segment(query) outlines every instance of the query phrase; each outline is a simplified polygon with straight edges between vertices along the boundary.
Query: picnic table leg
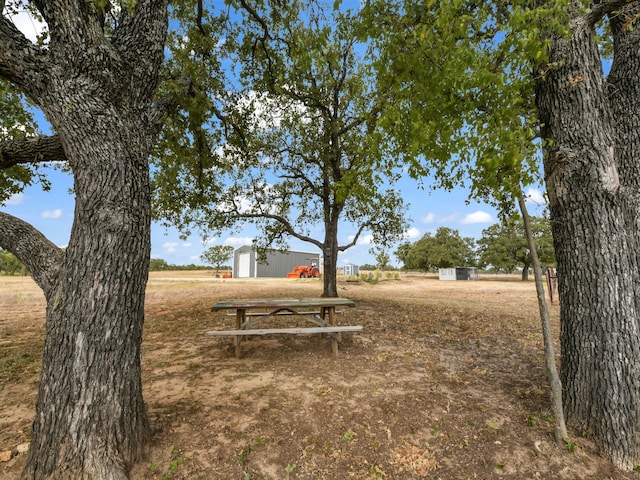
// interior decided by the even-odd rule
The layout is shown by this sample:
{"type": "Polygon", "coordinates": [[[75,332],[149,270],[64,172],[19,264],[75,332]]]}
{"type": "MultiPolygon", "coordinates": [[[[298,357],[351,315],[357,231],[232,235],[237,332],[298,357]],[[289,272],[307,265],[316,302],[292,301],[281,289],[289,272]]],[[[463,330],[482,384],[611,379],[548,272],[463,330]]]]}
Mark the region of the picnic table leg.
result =
{"type": "MultiPolygon", "coordinates": [[[[239,330],[244,323],[246,315],[246,310],[238,308],[236,314],[236,329],[239,330]]],[[[242,339],[242,336],[235,336],[234,341],[235,355],[237,359],[241,359],[241,347],[240,343],[242,339]]]]}
{"type": "MultiPolygon", "coordinates": [[[[341,340],[341,333],[333,333],[331,336],[331,343],[332,353],[334,357],[338,357],[338,341],[341,340]]],[[[331,306],[326,307],[328,314],[328,318],[330,326],[336,326],[335,307],[331,306]]]]}

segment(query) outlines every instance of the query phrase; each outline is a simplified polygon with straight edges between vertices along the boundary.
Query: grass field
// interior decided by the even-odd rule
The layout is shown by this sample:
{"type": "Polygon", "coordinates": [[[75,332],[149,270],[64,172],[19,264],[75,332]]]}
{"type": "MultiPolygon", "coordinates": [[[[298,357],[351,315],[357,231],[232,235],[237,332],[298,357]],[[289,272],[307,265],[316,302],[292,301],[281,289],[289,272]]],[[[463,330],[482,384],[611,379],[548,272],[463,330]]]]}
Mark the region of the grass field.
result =
{"type": "MultiPolygon", "coordinates": [[[[236,360],[230,338],[205,336],[207,330],[232,328],[234,320],[223,313],[211,313],[212,304],[227,297],[318,296],[323,291],[318,279],[215,279],[210,272],[155,272],[148,284],[143,356],[143,383],[152,429],[152,441],[148,460],[133,467],[132,479],[210,479],[233,480],[282,479],[574,479],[617,479],[636,478],[615,470],[609,462],[599,457],[592,441],[573,433],[569,447],[555,445],[544,366],[541,330],[533,282],[521,282],[514,278],[486,277],[476,282],[442,282],[430,277],[407,276],[377,283],[339,282],[340,295],[355,300],[357,307],[345,310],[338,322],[365,326],[362,333],[344,334],[338,360],[331,357],[329,340],[318,336],[272,336],[252,338],[243,345],[244,358],[236,360]]],[[[16,448],[29,442],[44,334],[45,303],[42,294],[29,278],[0,277],[0,452],[12,451],[12,459],[0,464],[0,479],[17,479],[25,458],[16,448]]],[[[558,305],[550,305],[556,336],[558,328],[558,305]]]]}

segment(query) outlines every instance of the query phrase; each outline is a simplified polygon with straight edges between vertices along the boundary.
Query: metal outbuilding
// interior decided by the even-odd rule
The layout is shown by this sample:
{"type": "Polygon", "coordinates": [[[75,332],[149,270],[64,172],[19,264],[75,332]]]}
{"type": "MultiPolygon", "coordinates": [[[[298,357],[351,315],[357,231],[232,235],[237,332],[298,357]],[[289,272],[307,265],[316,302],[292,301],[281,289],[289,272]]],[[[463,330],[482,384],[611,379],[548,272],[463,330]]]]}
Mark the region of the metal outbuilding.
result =
{"type": "Polygon", "coordinates": [[[236,249],[233,256],[233,278],[278,278],[276,277],[286,278],[288,273],[293,271],[294,267],[300,265],[311,265],[311,261],[315,261],[318,267],[321,268],[321,257],[319,253],[296,251],[285,251],[285,252],[274,250],[268,251],[264,262],[258,260],[258,256],[253,246],[243,246],[236,249]]]}
{"type": "Polygon", "coordinates": [[[454,268],[439,268],[439,280],[449,280],[453,281],[458,280],[478,280],[478,267],[458,267],[454,268]]]}
{"type": "Polygon", "coordinates": [[[344,274],[346,276],[355,276],[359,275],[359,267],[358,265],[350,264],[345,264],[343,268],[344,274]]]}
{"type": "Polygon", "coordinates": [[[456,269],[454,268],[440,268],[439,271],[439,280],[455,281],[456,279],[456,269]]]}

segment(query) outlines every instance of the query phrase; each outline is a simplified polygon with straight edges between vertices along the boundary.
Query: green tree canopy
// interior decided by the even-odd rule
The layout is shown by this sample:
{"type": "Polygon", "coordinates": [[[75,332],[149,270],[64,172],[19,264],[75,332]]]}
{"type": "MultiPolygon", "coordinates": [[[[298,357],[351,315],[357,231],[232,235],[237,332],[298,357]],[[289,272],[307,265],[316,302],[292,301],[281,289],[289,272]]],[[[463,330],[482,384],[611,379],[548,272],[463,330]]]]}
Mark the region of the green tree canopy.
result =
{"type": "Polygon", "coordinates": [[[234,249],[231,245],[214,245],[205,250],[201,256],[201,260],[207,264],[212,265],[215,270],[219,270],[220,266],[231,259],[233,255],[234,249]]]}
{"type": "Polygon", "coordinates": [[[17,258],[16,256],[0,248],[0,273],[8,275],[14,275],[18,272],[24,272],[25,267],[17,258]]]}
{"type": "Polygon", "coordinates": [[[394,254],[399,261],[403,264],[404,268],[406,268],[407,261],[407,257],[412,245],[410,242],[402,242],[397,248],[394,254]]]}
{"type": "Polygon", "coordinates": [[[172,267],[163,259],[155,259],[151,258],[150,261],[149,270],[152,271],[159,271],[168,270],[172,267]]]}
{"type": "Polygon", "coordinates": [[[466,237],[461,237],[458,231],[445,227],[440,227],[433,236],[429,233],[425,234],[421,239],[411,245],[403,259],[405,268],[412,270],[421,270],[425,271],[436,270],[440,268],[449,268],[459,266],[470,266],[475,265],[474,239],[466,237]]]}
{"type": "MultiPolygon", "coordinates": [[[[528,272],[532,262],[531,253],[529,249],[522,219],[518,216],[510,216],[501,222],[490,226],[482,232],[482,236],[477,242],[480,257],[479,262],[482,267],[491,266],[499,272],[512,273],[517,267],[521,267],[523,280],[528,279],[528,272]]],[[[550,221],[543,217],[531,217],[532,233],[536,241],[538,257],[542,263],[548,266],[554,266],[556,262],[550,221]]]]}
{"type": "Polygon", "coordinates": [[[0,79],[0,142],[5,146],[0,157],[0,206],[12,195],[19,193],[27,186],[31,185],[36,181],[40,181],[45,189],[49,189],[49,183],[41,173],[40,165],[37,160],[40,153],[36,145],[45,140],[35,136],[37,129],[32,113],[27,109],[28,101],[25,96],[11,88],[10,82],[0,79]],[[26,137],[30,137],[32,145],[26,145],[22,142],[26,137]],[[16,156],[24,157],[18,162],[14,160],[16,156]]]}
{"type": "MultiPolygon", "coordinates": [[[[287,247],[291,237],[312,244],[322,250],[324,265],[324,296],[337,296],[336,271],[338,253],[354,246],[365,233],[372,235],[376,245],[383,247],[399,239],[405,227],[405,207],[399,194],[387,185],[394,180],[392,158],[384,155],[376,140],[379,129],[377,123],[388,103],[386,92],[377,88],[369,66],[364,62],[352,14],[314,0],[304,0],[286,3],[266,1],[247,8],[246,2],[239,1],[238,22],[227,19],[228,30],[224,47],[195,40],[203,34],[196,30],[189,32],[189,40],[195,43],[191,51],[178,50],[171,61],[185,70],[197,69],[206,85],[219,69],[221,61],[233,62],[235,76],[224,85],[213,85],[217,93],[198,99],[197,109],[187,117],[182,111],[167,125],[157,152],[157,170],[154,180],[156,214],[186,232],[194,226],[207,235],[253,223],[260,229],[255,245],[260,249],[287,247]],[[339,242],[338,228],[350,224],[355,232],[345,241],[339,242]],[[186,141],[181,132],[197,120],[192,141],[186,141]],[[216,125],[221,127],[222,137],[217,136],[216,125]]],[[[196,96],[202,87],[195,85],[196,96]]]]}
{"type": "Polygon", "coordinates": [[[390,258],[389,254],[385,251],[379,251],[375,256],[376,263],[377,267],[381,270],[384,270],[389,266],[390,258]]]}
{"type": "Polygon", "coordinates": [[[393,96],[392,106],[379,121],[397,149],[397,156],[407,163],[409,174],[416,178],[435,177],[435,188],[452,188],[463,184],[470,189],[470,196],[492,203],[502,210],[511,211],[522,186],[540,181],[540,143],[535,141],[539,134],[533,80],[530,74],[532,61],[543,59],[545,42],[532,28],[543,18],[548,29],[560,28],[565,2],[533,9],[527,0],[506,3],[494,1],[483,2],[412,0],[374,0],[366,2],[363,24],[375,47],[372,52],[381,88],[390,88],[393,96]]]}

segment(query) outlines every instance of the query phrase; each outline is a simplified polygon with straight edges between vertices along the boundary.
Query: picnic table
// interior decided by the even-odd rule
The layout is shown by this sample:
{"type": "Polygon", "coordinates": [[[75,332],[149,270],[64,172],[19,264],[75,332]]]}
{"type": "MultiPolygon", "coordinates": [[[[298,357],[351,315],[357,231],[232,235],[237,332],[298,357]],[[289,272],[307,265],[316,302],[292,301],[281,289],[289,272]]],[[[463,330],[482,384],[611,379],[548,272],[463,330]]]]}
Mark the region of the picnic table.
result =
{"type": "Polygon", "coordinates": [[[252,335],[283,334],[326,334],[331,336],[332,354],[337,357],[338,353],[338,343],[341,339],[341,332],[354,332],[362,330],[363,326],[338,326],[336,321],[337,307],[355,307],[355,302],[346,298],[335,298],[316,297],[312,298],[295,298],[231,299],[221,301],[212,306],[212,311],[229,310],[235,310],[236,330],[216,330],[207,332],[208,335],[220,335],[234,336],[234,344],[236,357],[241,358],[241,350],[240,343],[245,336],[252,335]],[[266,328],[254,328],[258,323],[270,318],[287,315],[302,318],[312,323],[314,327],[266,328]]]}

